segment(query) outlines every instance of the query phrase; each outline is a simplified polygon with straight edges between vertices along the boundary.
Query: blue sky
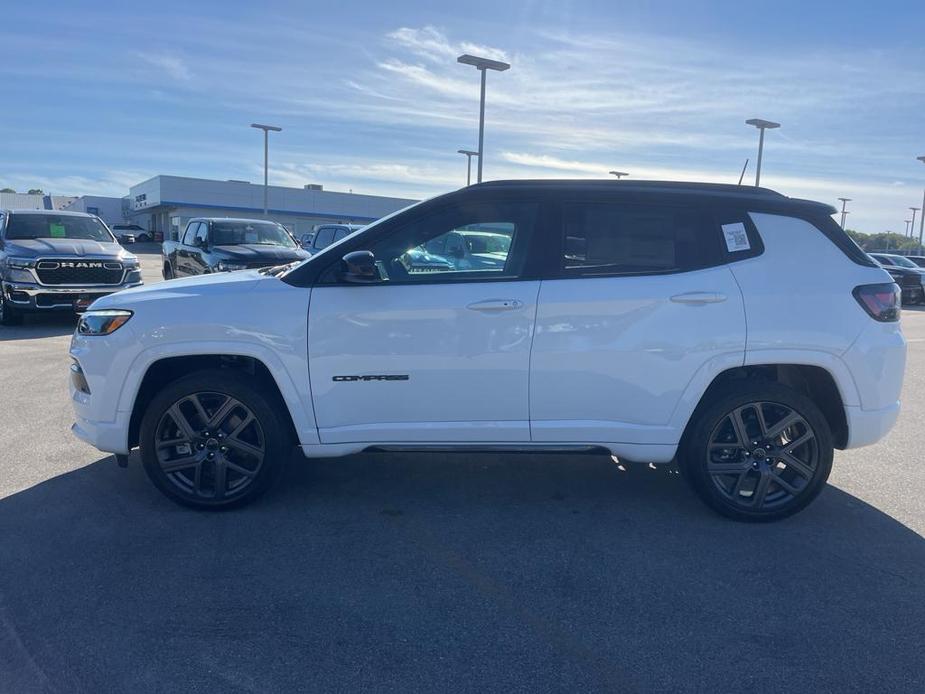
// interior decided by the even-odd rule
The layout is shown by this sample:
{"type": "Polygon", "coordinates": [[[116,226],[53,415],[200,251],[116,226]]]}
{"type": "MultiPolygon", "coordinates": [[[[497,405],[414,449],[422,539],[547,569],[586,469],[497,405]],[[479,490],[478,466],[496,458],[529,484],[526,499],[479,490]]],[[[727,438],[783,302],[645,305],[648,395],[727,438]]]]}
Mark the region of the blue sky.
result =
{"type": "Polygon", "coordinates": [[[156,173],[262,181],[261,134],[247,127],[252,121],[276,123],[285,130],[271,139],[271,182],[283,185],[322,184],[328,189],[425,198],[465,183],[465,159],[455,151],[477,145],[478,74],[454,61],[460,52],[477,52],[511,61],[510,72],[489,74],[485,177],[604,177],[611,168],[630,172],[634,177],[735,182],[747,156],[752,177],[758,134],[743,121],[758,116],[784,123],[767,137],[762,183],[786,193],[835,203],[839,196],[851,197],[849,226],[865,231],[903,230],[911,206],[921,206],[925,166],[914,158],[925,151],[925,2],[778,2],[770,4],[739,2],[609,2],[556,0],[440,2],[175,2],[71,2],[5,6],[0,31],[0,187],[39,188],[58,194],[126,194],[128,186],[156,173]]]}

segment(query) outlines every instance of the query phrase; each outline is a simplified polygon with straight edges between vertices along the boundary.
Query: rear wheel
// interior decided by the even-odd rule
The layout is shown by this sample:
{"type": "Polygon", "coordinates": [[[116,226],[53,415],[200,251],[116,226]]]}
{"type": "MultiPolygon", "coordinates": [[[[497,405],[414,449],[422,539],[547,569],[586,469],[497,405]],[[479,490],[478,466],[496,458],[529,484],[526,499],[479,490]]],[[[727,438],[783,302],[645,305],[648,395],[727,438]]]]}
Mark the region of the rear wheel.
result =
{"type": "Polygon", "coordinates": [[[14,326],[22,324],[23,320],[23,315],[8,303],[5,297],[0,294],[0,325],[7,326],[14,326]]]}
{"type": "Polygon", "coordinates": [[[166,386],[151,402],[142,420],[140,438],[142,460],[146,473],[159,490],[177,503],[197,508],[218,509],[244,505],[261,495],[278,475],[291,451],[291,441],[273,405],[274,398],[256,380],[244,373],[231,370],[204,370],[182,378],[166,386]]]}
{"type": "Polygon", "coordinates": [[[781,519],[800,511],[822,491],[831,470],[834,449],[831,431],[825,418],[817,406],[803,394],[776,383],[752,383],[727,389],[696,412],[682,446],[680,463],[686,479],[704,502],[719,513],[738,520],[753,521],[769,521],[781,519]]]}

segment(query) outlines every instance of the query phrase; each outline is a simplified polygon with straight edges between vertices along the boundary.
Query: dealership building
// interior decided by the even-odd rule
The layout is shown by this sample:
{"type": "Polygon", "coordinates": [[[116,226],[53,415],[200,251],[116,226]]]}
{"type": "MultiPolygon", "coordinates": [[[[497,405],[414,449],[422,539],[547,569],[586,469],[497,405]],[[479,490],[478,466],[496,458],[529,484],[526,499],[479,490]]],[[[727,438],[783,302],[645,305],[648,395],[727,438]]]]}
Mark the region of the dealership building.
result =
{"type": "MultiPolygon", "coordinates": [[[[162,232],[167,238],[168,232],[183,229],[190,217],[224,217],[263,218],[264,185],[235,180],[221,181],[186,177],[159,175],[131,187],[127,201],[121,203],[128,221],[148,230],[162,232]]],[[[416,201],[409,199],[326,191],[319,185],[307,185],[302,188],[269,186],[267,193],[268,217],[284,225],[297,236],[323,223],[349,223],[366,224],[411,204],[416,201]]],[[[102,208],[99,203],[93,207],[102,208]]]]}

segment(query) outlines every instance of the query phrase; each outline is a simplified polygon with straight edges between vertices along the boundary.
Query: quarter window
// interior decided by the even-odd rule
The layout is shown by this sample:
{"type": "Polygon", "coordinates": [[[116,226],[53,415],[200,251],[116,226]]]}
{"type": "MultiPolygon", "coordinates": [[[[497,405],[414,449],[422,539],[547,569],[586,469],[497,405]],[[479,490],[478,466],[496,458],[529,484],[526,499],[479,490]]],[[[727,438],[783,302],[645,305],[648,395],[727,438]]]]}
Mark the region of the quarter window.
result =
{"type": "Polygon", "coordinates": [[[720,263],[718,233],[705,214],[693,208],[604,203],[575,203],[565,205],[563,221],[564,233],[561,266],[566,275],[654,274],[690,270],[720,263]]]}

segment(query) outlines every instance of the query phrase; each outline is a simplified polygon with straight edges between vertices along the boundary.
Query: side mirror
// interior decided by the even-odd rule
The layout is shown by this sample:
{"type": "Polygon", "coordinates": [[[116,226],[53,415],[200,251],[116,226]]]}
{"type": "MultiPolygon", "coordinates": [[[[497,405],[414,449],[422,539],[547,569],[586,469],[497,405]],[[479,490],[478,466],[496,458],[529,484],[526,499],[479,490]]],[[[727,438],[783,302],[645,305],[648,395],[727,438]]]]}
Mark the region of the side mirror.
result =
{"type": "Polygon", "coordinates": [[[341,279],[348,282],[357,283],[375,283],[380,281],[381,279],[374,255],[371,251],[362,250],[350,252],[343,257],[341,263],[341,279]]]}

